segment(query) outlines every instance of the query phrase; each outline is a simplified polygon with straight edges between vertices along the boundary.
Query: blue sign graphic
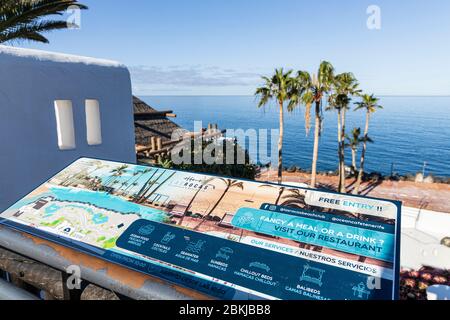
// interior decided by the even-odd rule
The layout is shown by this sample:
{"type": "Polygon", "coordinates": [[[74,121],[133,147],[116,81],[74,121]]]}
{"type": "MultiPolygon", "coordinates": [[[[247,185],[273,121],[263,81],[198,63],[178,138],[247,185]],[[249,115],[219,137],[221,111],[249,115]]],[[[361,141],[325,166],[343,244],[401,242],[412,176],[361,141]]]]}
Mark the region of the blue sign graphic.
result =
{"type": "Polygon", "coordinates": [[[302,242],[327,247],[341,251],[387,261],[392,262],[393,260],[395,245],[395,234],[383,232],[353,226],[346,224],[332,222],[285,214],[273,211],[250,208],[240,208],[232,220],[233,226],[273,236],[277,236],[302,242]]]}
{"type": "Polygon", "coordinates": [[[393,280],[380,279],[381,283],[378,289],[370,289],[374,278],[369,275],[331,265],[322,264],[305,259],[228,240],[160,223],[143,220],[138,220],[127,229],[117,241],[118,247],[169,263],[203,275],[223,280],[279,299],[306,299],[317,300],[340,299],[392,299],[393,280]],[[147,239],[144,243],[138,244],[135,239],[140,237],[139,232],[143,226],[149,229],[148,225],[153,227],[152,237],[147,239]],[[178,241],[172,241],[166,246],[164,251],[159,250],[160,239],[169,233],[178,241]],[[354,295],[356,289],[369,292],[361,296],[354,295]],[[362,283],[364,287],[359,287],[362,283]]]}

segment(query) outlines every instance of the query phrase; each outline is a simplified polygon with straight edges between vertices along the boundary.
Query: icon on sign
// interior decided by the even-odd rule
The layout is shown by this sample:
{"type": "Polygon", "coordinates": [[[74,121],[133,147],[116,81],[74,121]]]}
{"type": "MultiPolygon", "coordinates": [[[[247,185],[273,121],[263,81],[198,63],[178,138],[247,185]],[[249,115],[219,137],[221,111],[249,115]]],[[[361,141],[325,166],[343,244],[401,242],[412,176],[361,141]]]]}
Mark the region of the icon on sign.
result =
{"type": "Polygon", "coordinates": [[[162,242],[160,243],[167,244],[172,240],[175,238],[175,234],[171,233],[172,232],[167,232],[164,236],[161,241],[162,242]]]}
{"type": "Polygon", "coordinates": [[[253,223],[254,219],[253,215],[250,213],[245,213],[245,214],[239,217],[238,220],[238,224],[242,226],[251,225],[253,223]]]}
{"type": "Polygon", "coordinates": [[[150,225],[146,225],[139,228],[138,233],[144,236],[149,236],[155,229],[155,227],[154,226],[149,224],[150,225]]]}
{"type": "Polygon", "coordinates": [[[320,286],[324,285],[323,284],[322,279],[323,275],[325,272],[325,270],[313,267],[309,266],[311,265],[306,264],[303,268],[303,272],[300,278],[300,281],[304,281],[316,284],[320,286]]]}
{"type": "Polygon", "coordinates": [[[186,250],[194,253],[198,253],[203,249],[203,245],[207,242],[202,240],[197,240],[197,242],[191,242],[187,245],[186,250]]]}
{"type": "Polygon", "coordinates": [[[231,254],[233,254],[233,250],[231,248],[227,247],[221,247],[216,254],[215,258],[220,258],[228,261],[229,259],[231,254]]]}
{"type": "Polygon", "coordinates": [[[368,290],[367,289],[363,282],[362,282],[355,286],[352,287],[353,293],[354,296],[362,299],[363,298],[369,299],[370,291],[368,290]]]}
{"type": "Polygon", "coordinates": [[[267,264],[259,262],[251,262],[249,265],[249,267],[251,267],[263,270],[267,272],[270,272],[270,268],[267,264]]]}
{"type": "Polygon", "coordinates": [[[274,211],[276,211],[277,207],[275,205],[271,205],[269,208],[269,210],[274,211]]]}

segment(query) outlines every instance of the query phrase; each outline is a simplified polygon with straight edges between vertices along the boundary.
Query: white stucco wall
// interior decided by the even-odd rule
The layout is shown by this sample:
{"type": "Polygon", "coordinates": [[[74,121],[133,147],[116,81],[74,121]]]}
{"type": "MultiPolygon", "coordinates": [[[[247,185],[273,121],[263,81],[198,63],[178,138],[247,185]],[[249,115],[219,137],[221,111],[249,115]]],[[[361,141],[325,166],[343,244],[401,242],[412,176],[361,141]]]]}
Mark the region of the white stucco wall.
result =
{"type": "Polygon", "coordinates": [[[135,163],[134,142],[134,131],[132,97],[130,76],[127,68],[117,62],[0,46],[0,212],[15,202],[56,173],[75,160],[83,156],[135,163]],[[60,151],[58,143],[54,105],[55,100],[72,100],[75,129],[76,146],[74,150],[60,151]],[[85,99],[97,99],[100,105],[102,136],[102,145],[88,146],[86,131],[85,99]]]}

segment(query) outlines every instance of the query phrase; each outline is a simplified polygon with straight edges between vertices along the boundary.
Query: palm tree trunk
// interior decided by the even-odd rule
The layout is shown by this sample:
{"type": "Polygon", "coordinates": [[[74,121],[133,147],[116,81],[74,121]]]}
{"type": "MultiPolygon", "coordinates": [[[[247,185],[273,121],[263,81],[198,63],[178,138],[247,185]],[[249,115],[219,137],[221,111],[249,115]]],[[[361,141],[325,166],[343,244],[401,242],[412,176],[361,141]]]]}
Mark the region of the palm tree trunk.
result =
{"type": "Polygon", "coordinates": [[[118,179],[118,184],[119,184],[118,188],[115,190],[116,194],[119,194],[119,191],[122,190],[123,186],[124,188],[124,184],[123,183],[125,182],[120,182],[120,180],[122,176],[122,175],[121,173],[118,177],[119,181],[118,179]]]}
{"type": "Polygon", "coordinates": [[[143,176],[147,173],[151,171],[144,171],[142,172],[137,173],[137,176],[135,180],[131,183],[130,184],[125,190],[127,192],[131,187],[131,189],[139,184],[138,183],[138,182],[142,177],[143,176]]]}
{"type": "Polygon", "coordinates": [[[346,193],[345,176],[345,137],[346,117],[346,111],[345,107],[342,111],[342,115],[341,122],[342,123],[341,132],[340,145],[341,143],[340,150],[341,155],[340,164],[340,187],[341,185],[340,192],[342,193],[346,193]]]}
{"type": "Polygon", "coordinates": [[[278,205],[279,202],[284,191],[285,191],[285,187],[281,187],[283,188],[280,188],[278,196],[276,200],[275,205],[278,205]]]}
{"type": "Polygon", "coordinates": [[[319,145],[321,121],[320,108],[321,104],[320,100],[316,102],[315,115],[315,126],[314,139],[313,158],[312,163],[311,184],[311,188],[315,188],[316,184],[317,166],[319,145]]]}
{"type": "Polygon", "coordinates": [[[123,192],[125,193],[132,187],[133,187],[136,182],[139,178],[139,174],[137,174],[138,177],[133,182],[129,183],[127,187],[125,188],[123,192]]]}
{"type": "Polygon", "coordinates": [[[126,188],[122,191],[126,191],[131,184],[130,182],[134,179],[135,179],[136,175],[133,174],[129,179],[128,178],[126,182],[125,180],[127,188],[126,188]]]}
{"type": "Polygon", "coordinates": [[[159,176],[155,179],[149,183],[149,184],[143,192],[139,199],[140,203],[142,201],[144,201],[147,196],[146,195],[156,183],[165,173],[167,171],[163,170],[159,176]]]}
{"type": "Polygon", "coordinates": [[[339,107],[338,112],[338,159],[338,173],[339,179],[338,190],[339,192],[342,188],[342,155],[341,150],[342,146],[341,142],[342,138],[342,123],[341,110],[339,107]]]}
{"type": "Polygon", "coordinates": [[[145,191],[148,185],[153,178],[155,174],[160,170],[158,169],[156,169],[150,177],[144,184],[141,189],[140,189],[136,195],[136,199],[138,202],[141,198],[144,193],[145,195],[145,191]]]}
{"type": "Polygon", "coordinates": [[[142,203],[146,201],[158,190],[170,179],[177,173],[175,172],[174,172],[171,174],[162,182],[151,192],[147,196],[143,197],[142,203]]]}
{"type": "Polygon", "coordinates": [[[203,185],[201,185],[201,187],[196,191],[194,195],[191,199],[183,213],[183,215],[180,219],[177,225],[179,225],[181,226],[184,220],[184,218],[192,205],[192,204],[201,190],[203,189],[203,185]]]}
{"type": "Polygon", "coordinates": [[[278,146],[278,184],[282,184],[282,173],[283,169],[282,158],[283,136],[284,136],[284,113],[283,102],[279,100],[279,109],[280,107],[279,116],[279,128],[280,132],[278,146]]]}
{"type": "Polygon", "coordinates": [[[360,165],[357,181],[355,185],[355,187],[353,191],[353,194],[359,194],[359,189],[362,182],[362,178],[364,173],[364,167],[365,155],[367,147],[367,140],[369,127],[370,113],[371,112],[367,111],[366,116],[366,121],[364,135],[363,147],[362,149],[360,165]]]}
{"type": "Polygon", "coordinates": [[[356,172],[357,168],[356,167],[356,159],[357,149],[353,147],[351,148],[352,156],[352,164],[353,172],[356,172]]]}
{"type": "Polygon", "coordinates": [[[201,221],[197,226],[192,229],[194,230],[198,230],[201,225],[206,221],[206,218],[210,216],[214,211],[223,199],[227,193],[230,188],[231,185],[227,185],[226,189],[224,191],[221,196],[210,211],[203,217],[201,221]]]}
{"type": "MultiPolygon", "coordinates": [[[[114,182],[117,176],[116,175],[115,173],[114,175],[110,176],[106,183],[105,184],[106,187],[111,188],[113,187],[115,183],[114,182]]],[[[109,191],[106,192],[109,193],[109,191]]]]}

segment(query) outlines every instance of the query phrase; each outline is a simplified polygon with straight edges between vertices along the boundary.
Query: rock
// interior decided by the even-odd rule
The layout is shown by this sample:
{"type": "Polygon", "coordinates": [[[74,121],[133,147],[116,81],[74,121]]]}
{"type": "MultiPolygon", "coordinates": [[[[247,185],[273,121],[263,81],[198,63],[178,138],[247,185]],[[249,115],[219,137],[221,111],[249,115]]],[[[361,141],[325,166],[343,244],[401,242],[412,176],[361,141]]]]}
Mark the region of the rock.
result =
{"type": "Polygon", "coordinates": [[[450,248],[450,237],[444,237],[441,241],[440,243],[442,243],[440,244],[446,246],[450,248]]]}
{"type": "Polygon", "coordinates": [[[431,176],[427,176],[423,181],[425,183],[434,183],[434,178],[430,175],[431,176]]]}
{"type": "Polygon", "coordinates": [[[296,170],[298,170],[296,166],[292,166],[288,168],[287,171],[289,173],[294,173],[298,171],[296,170]]]}
{"type": "Polygon", "coordinates": [[[119,300],[119,299],[115,293],[111,291],[104,289],[92,284],[89,284],[85,289],[82,294],[80,298],[82,300],[119,300]]]}
{"type": "Polygon", "coordinates": [[[415,294],[411,293],[408,293],[407,296],[408,299],[415,300],[416,298],[415,294]]]}
{"type": "Polygon", "coordinates": [[[417,173],[415,178],[415,182],[418,183],[423,183],[424,181],[424,175],[421,173],[417,173]]]}

